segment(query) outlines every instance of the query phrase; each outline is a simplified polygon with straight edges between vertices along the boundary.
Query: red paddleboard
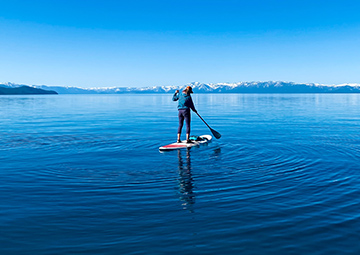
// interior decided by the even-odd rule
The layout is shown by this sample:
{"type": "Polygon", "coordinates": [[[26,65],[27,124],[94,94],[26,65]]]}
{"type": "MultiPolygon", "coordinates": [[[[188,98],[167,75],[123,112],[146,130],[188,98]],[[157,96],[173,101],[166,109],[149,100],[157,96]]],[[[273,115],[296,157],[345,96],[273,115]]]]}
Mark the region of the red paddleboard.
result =
{"type": "Polygon", "coordinates": [[[201,144],[205,144],[211,142],[212,138],[212,136],[210,135],[201,135],[203,136],[194,137],[190,137],[190,140],[192,140],[192,143],[187,143],[186,140],[185,140],[180,143],[174,143],[159,147],[159,150],[162,151],[169,150],[173,150],[185,148],[188,148],[201,145],[201,144]]]}

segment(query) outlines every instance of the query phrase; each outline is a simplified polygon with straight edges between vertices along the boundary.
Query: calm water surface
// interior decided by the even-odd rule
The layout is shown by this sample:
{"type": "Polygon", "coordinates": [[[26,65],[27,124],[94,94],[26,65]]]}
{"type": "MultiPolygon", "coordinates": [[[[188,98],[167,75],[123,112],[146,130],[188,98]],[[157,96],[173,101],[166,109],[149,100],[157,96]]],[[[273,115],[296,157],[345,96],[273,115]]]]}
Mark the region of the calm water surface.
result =
{"type": "MultiPolygon", "coordinates": [[[[256,95],[230,94],[200,94],[193,96],[196,107],[204,119],[224,137],[206,146],[161,154],[157,147],[176,140],[177,120],[176,103],[171,101],[172,95],[93,95],[23,96],[0,96],[0,254],[166,254],[172,252],[178,254],[360,254],[360,132],[360,95],[352,94],[324,95],[320,94],[256,95]]],[[[198,117],[193,114],[192,135],[211,134],[198,117]]]]}

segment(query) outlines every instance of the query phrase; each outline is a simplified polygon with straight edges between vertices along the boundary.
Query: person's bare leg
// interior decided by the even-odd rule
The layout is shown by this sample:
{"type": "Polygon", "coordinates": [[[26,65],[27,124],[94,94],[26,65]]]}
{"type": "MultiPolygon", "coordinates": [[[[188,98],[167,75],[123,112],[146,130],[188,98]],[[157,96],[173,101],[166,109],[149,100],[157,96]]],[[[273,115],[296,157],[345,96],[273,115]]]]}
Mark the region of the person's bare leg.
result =
{"type": "Polygon", "coordinates": [[[177,136],[177,142],[180,143],[182,141],[180,139],[181,133],[178,133],[177,136]]]}
{"type": "Polygon", "coordinates": [[[188,134],[187,132],[186,137],[187,143],[194,143],[189,139],[190,135],[189,132],[188,134]]]}

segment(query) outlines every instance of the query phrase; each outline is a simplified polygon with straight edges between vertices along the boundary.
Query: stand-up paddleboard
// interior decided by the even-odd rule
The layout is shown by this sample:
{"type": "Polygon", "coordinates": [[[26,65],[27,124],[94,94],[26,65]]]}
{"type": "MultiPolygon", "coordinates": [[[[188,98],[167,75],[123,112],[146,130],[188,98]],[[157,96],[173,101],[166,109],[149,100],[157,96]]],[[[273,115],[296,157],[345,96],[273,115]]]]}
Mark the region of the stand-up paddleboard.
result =
{"type": "Polygon", "coordinates": [[[202,135],[200,136],[192,136],[191,135],[190,140],[192,140],[192,143],[187,143],[187,141],[185,140],[180,143],[174,143],[159,147],[159,149],[160,151],[173,150],[185,148],[190,148],[196,146],[200,146],[198,145],[205,144],[211,142],[212,138],[212,136],[210,135],[202,135]]]}

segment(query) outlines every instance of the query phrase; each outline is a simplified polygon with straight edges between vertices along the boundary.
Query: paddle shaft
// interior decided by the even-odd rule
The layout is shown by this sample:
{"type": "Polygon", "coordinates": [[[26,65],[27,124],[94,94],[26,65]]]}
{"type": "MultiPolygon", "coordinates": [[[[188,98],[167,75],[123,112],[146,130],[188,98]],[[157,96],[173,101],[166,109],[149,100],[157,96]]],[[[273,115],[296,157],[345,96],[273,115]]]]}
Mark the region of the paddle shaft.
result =
{"type": "Polygon", "coordinates": [[[202,121],[206,124],[209,129],[212,129],[206,122],[198,113],[197,111],[196,113],[202,121]]]}
{"type": "Polygon", "coordinates": [[[215,130],[210,127],[206,122],[198,113],[197,111],[196,113],[199,117],[207,126],[215,137],[217,139],[219,139],[221,136],[221,134],[215,130]]]}

